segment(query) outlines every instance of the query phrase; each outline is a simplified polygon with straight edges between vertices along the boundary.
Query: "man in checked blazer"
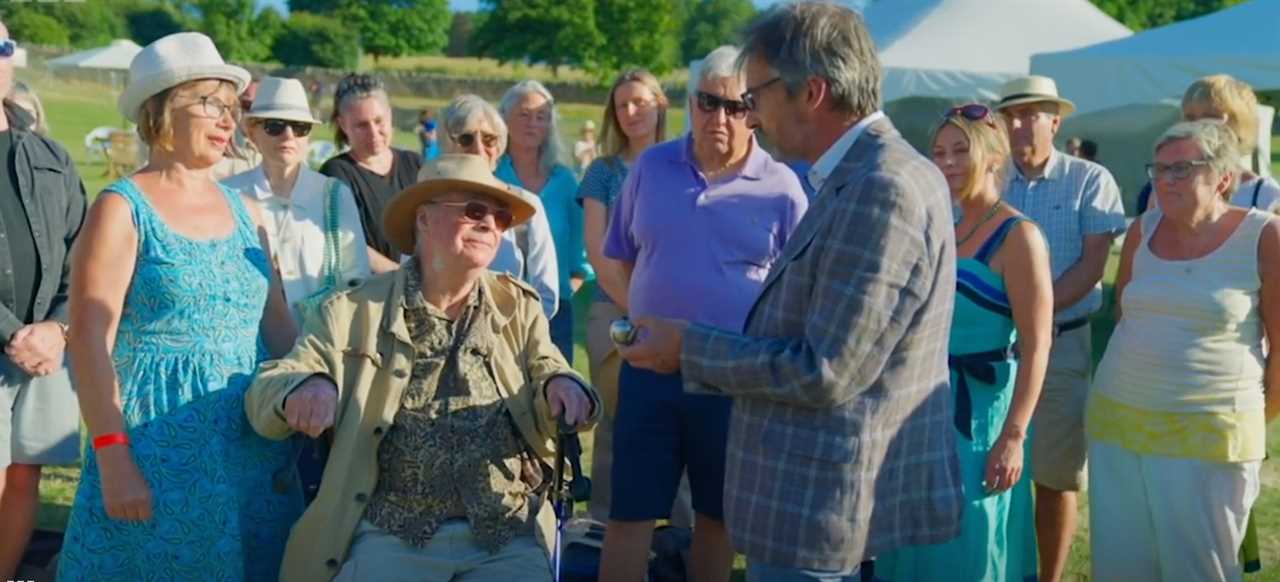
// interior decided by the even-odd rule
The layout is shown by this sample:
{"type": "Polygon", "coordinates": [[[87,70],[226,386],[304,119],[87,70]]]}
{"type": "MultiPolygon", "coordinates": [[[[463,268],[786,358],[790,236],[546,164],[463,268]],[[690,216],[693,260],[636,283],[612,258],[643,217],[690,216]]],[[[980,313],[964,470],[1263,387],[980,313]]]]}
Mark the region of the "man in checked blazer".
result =
{"type": "Polygon", "coordinates": [[[727,526],[734,548],[749,558],[748,581],[854,581],[862,560],[903,545],[940,543],[957,536],[963,504],[959,468],[954,451],[947,351],[955,287],[955,264],[951,205],[945,180],[932,163],[915,152],[880,111],[880,65],[866,27],[855,12],[830,2],[803,2],[775,7],[748,27],[742,52],[751,120],[781,156],[812,162],[807,178],[817,193],[770,273],[742,331],[639,317],[640,340],[620,353],[635,366],[683,374],[687,391],[710,391],[734,398],[728,445],[724,500],[727,526]]]}

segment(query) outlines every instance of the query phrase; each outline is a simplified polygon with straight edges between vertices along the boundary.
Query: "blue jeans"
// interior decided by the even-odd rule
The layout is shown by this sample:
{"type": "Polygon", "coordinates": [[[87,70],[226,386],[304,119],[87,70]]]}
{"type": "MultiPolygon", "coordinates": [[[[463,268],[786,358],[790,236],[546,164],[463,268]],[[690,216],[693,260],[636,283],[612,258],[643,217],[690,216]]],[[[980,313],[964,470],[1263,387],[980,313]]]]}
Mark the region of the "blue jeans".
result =
{"type": "Polygon", "coordinates": [[[849,570],[844,571],[816,570],[792,567],[773,566],[748,560],[746,576],[747,582],[861,582],[860,566],[855,566],[849,570]]]}
{"type": "Polygon", "coordinates": [[[573,307],[572,301],[560,300],[556,313],[549,322],[551,340],[559,348],[568,364],[572,366],[574,357],[574,345],[573,334],[574,330],[573,307]]]}

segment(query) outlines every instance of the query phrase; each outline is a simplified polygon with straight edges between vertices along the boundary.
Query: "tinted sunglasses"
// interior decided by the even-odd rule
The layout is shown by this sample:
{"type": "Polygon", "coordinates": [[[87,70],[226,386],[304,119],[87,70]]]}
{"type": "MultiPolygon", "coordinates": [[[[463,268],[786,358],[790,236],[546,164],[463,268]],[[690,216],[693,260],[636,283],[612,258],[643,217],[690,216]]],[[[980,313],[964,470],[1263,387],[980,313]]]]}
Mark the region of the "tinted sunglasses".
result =
{"type": "Polygon", "coordinates": [[[748,107],[743,101],[728,99],[700,91],[696,95],[696,103],[699,109],[704,113],[711,114],[715,113],[717,109],[724,109],[726,115],[731,118],[740,119],[744,118],[748,112],[748,107]]]}
{"type": "Polygon", "coordinates": [[[500,208],[494,208],[484,203],[475,201],[467,202],[427,202],[431,204],[452,207],[460,207],[465,218],[474,222],[483,222],[486,216],[493,215],[495,225],[499,230],[506,231],[511,225],[515,218],[510,211],[500,208]]]}
{"type": "Polygon", "coordinates": [[[308,136],[312,129],[312,124],[304,122],[289,121],[274,119],[269,119],[262,122],[262,126],[267,135],[274,137],[278,137],[284,133],[286,127],[292,129],[294,137],[304,137],[308,136]]]}
{"type": "Polygon", "coordinates": [[[17,47],[17,43],[11,39],[5,39],[0,42],[0,58],[10,58],[16,53],[17,47]]]}
{"type": "Polygon", "coordinates": [[[478,137],[484,148],[492,148],[497,145],[499,137],[497,134],[488,133],[477,131],[456,134],[450,138],[462,148],[470,148],[474,146],[478,137]]]}
{"type": "Polygon", "coordinates": [[[947,119],[959,116],[971,121],[984,121],[995,126],[995,121],[993,111],[985,105],[978,103],[970,103],[963,105],[953,107],[946,112],[943,117],[947,119]]]}

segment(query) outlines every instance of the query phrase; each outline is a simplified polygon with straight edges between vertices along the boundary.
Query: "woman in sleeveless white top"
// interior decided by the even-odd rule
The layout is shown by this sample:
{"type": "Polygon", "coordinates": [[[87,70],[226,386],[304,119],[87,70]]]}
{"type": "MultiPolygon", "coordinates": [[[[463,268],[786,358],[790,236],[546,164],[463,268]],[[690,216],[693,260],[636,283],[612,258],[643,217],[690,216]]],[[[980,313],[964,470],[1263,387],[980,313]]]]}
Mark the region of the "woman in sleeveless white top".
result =
{"type": "Polygon", "coordinates": [[[1240,558],[1249,512],[1258,495],[1260,462],[1265,455],[1266,420],[1280,412],[1280,390],[1270,389],[1280,378],[1280,364],[1265,353],[1264,340],[1280,329],[1280,224],[1267,212],[1229,206],[1236,138],[1222,123],[1199,121],[1176,124],[1159,140],[1151,173],[1161,208],[1147,212],[1131,226],[1124,246],[1115,290],[1121,316],[1096,375],[1086,414],[1086,431],[1090,442],[1091,536],[1093,578],[1101,580],[1240,580],[1244,565],[1240,558]]]}

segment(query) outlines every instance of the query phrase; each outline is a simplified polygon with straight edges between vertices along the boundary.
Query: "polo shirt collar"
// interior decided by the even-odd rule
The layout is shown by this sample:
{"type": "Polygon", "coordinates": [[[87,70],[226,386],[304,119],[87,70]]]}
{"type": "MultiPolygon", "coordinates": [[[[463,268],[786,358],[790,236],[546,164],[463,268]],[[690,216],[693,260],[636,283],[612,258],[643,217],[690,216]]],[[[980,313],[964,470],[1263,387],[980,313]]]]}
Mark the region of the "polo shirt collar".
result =
{"type": "Polygon", "coordinates": [[[325,183],[323,179],[317,181],[316,177],[323,178],[320,174],[314,172],[304,165],[300,170],[291,195],[288,199],[274,194],[266,177],[264,168],[261,164],[250,173],[251,186],[247,191],[257,200],[263,202],[272,202],[284,205],[292,205],[302,209],[315,210],[320,208],[325,183]]]}
{"type": "MultiPolygon", "coordinates": [[[[735,177],[740,177],[753,180],[763,179],[767,173],[769,158],[767,153],[760,147],[754,134],[748,140],[749,151],[745,162],[735,177]]],[[[671,161],[688,166],[696,172],[701,173],[693,154],[694,145],[692,131],[685,134],[683,146],[680,150],[680,155],[671,161]]]]}
{"type": "MultiPolygon", "coordinates": [[[[1054,148],[1051,152],[1043,173],[1037,180],[1054,181],[1065,178],[1067,170],[1065,156],[1054,148]]],[[[1030,181],[1023,175],[1019,166],[1015,162],[1010,161],[1012,168],[1011,176],[1016,180],[1024,182],[1030,181]]]]}

